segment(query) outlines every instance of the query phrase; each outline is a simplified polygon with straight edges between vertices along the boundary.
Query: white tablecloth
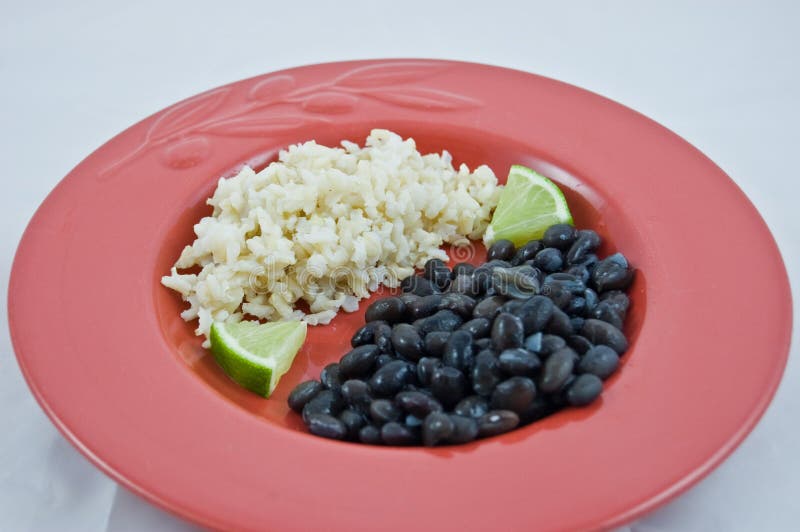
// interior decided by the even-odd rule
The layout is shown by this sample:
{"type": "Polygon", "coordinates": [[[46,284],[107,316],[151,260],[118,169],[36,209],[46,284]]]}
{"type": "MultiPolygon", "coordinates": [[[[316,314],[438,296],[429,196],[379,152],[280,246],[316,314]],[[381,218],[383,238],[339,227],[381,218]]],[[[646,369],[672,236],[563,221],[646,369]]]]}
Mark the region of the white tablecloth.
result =
{"type": "MultiPolygon", "coordinates": [[[[428,57],[461,59],[518,68],[567,81],[615,99],[659,121],[697,146],[729,173],[760,210],[777,239],[794,283],[800,271],[800,230],[796,154],[800,140],[800,71],[798,67],[800,10],[796,2],[660,2],[617,1],[595,2],[444,2],[409,0],[398,2],[254,2],[226,1],[50,2],[0,2],[0,273],[4,298],[12,256],[27,221],[52,187],[88,153],[129,125],[167,105],[211,87],[272,70],[314,62],[373,57],[428,57]]],[[[140,500],[97,471],[60,437],[28,392],[12,354],[6,328],[2,328],[0,344],[0,531],[190,530],[194,527],[140,500]]],[[[705,531],[796,530],[800,519],[800,428],[796,418],[800,403],[797,335],[793,355],[777,397],[754,432],[720,468],[677,500],[628,527],[637,531],[705,531]]],[[[742,282],[758,282],[758,272],[746,272],[742,282]]],[[[738,250],[732,248],[728,267],[734,267],[738,250]]]]}

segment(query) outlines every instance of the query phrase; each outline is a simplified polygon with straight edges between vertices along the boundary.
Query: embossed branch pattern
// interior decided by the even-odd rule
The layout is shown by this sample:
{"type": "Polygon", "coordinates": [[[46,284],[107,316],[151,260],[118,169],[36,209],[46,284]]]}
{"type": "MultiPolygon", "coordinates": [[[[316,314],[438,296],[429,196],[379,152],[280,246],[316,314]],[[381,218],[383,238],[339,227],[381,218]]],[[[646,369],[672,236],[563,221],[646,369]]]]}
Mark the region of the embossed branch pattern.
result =
{"type": "Polygon", "coordinates": [[[228,112],[218,112],[233,95],[232,87],[222,87],[189,99],[171,108],[156,119],[147,131],[141,144],[135,149],[106,168],[99,177],[107,176],[120,166],[152,150],[161,148],[163,163],[172,168],[188,168],[201,163],[209,155],[211,144],[207,136],[242,137],[270,137],[295,131],[309,125],[322,125],[332,122],[329,116],[346,114],[354,110],[365,98],[392,106],[425,111],[450,111],[481,107],[483,103],[467,96],[418,85],[421,81],[446,71],[450,65],[416,61],[403,61],[357,67],[329,81],[310,86],[298,87],[295,78],[288,74],[279,74],[256,81],[247,91],[245,101],[228,112]]]}

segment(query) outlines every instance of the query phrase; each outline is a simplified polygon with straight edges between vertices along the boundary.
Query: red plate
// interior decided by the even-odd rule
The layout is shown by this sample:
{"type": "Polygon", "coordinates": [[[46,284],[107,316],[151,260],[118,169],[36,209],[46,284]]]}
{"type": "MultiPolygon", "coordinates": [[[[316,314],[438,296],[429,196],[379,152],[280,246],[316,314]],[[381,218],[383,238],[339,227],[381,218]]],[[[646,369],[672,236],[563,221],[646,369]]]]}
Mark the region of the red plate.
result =
{"type": "Polygon", "coordinates": [[[723,460],[753,427],[777,388],[788,353],[792,308],[785,267],[768,229],[744,195],[717,166],[675,134],[625,107],[584,90],[527,73],[476,64],[420,60],[385,60],[312,65],[237,82],[185,100],[132,126],[84,160],[53,191],[31,221],[17,253],[10,282],[9,311],[12,338],[25,378],[45,411],[68,439],[107,474],[156,504],[206,526],[229,529],[444,530],[577,529],[615,526],[648,511],[688,488],[723,460]],[[463,446],[437,449],[382,448],[329,441],[306,434],[284,401],[292,386],[341,356],[363,313],[339,316],[330,326],[315,328],[272,400],[264,400],[239,389],[220,372],[178,315],[183,304],[158,281],[192,237],[192,224],[210,210],[203,205],[220,175],[228,175],[245,162],[261,165],[288,144],[313,138],[322,143],[364,139],[371,127],[386,127],[416,139],[422,151],[450,150],[456,162],[487,163],[503,176],[512,162],[535,167],[565,186],[578,225],[595,227],[610,241],[605,250],[622,249],[638,268],[627,332],[635,339],[622,368],[593,407],[566,411],[507,435],[463,446]]]}

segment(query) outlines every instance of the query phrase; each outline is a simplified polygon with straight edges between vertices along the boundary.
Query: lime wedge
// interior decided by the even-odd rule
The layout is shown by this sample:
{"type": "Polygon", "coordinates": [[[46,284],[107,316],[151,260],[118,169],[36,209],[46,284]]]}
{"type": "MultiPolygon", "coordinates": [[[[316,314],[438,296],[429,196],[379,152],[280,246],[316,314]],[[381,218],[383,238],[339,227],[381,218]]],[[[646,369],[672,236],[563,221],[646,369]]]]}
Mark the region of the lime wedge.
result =
{"type": "Polygon", "coordinates": [[[541,238],[545,230],[553,224],[562,223],[574,224],[564,195],[555,183],[531,169],[520,165],[512,165],[506,185],[501,193],[498,204],[484,236],[484,241],[487,245],[497,240],[506,239],[519,246],[533,240],[541,238]]]}
{"type": "Polygon", "coordinates": [[[281,376],[287,372],[306,337],[306,323],[299,321],[272,322],[264,324],[254,321],[244,321],[237,323],[229,323],[217,322],[212,325],[210,333],[211,349],[215,359],[229,377],[245,388],[264,397],[269,397],[275,388],[281,376]]]}

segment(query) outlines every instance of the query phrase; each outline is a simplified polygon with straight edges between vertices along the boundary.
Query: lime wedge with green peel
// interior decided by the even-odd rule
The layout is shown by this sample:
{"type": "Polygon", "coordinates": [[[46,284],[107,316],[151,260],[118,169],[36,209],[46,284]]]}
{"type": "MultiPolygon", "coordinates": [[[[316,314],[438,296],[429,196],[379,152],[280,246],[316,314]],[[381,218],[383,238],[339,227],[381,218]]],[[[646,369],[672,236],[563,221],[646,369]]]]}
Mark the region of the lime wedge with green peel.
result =
{"type": "Polygon", "coordinates": [[[254,321],[244,321],[237,323],[229,323],[217,322],[212,325],[210,333],[211,350],[216,361],[230,378],[245,388],[264,397],[269,397],[275,388],[279,380],[289,369],[306,336],[307,323],[299,321],[272,322],[264,324],[254,321]]]}
{"type": "Polygon", "coordinates": [[[542,237],[545,230],[553,224],[563,223],[574,224],[564,195],[555,183],[531,169],[520,165],[512,165],[507,182],[501,194],[492,219],[484,235],[484,240],[487,245],[498,240],[508,239],[518,246],[542,237]]]}

